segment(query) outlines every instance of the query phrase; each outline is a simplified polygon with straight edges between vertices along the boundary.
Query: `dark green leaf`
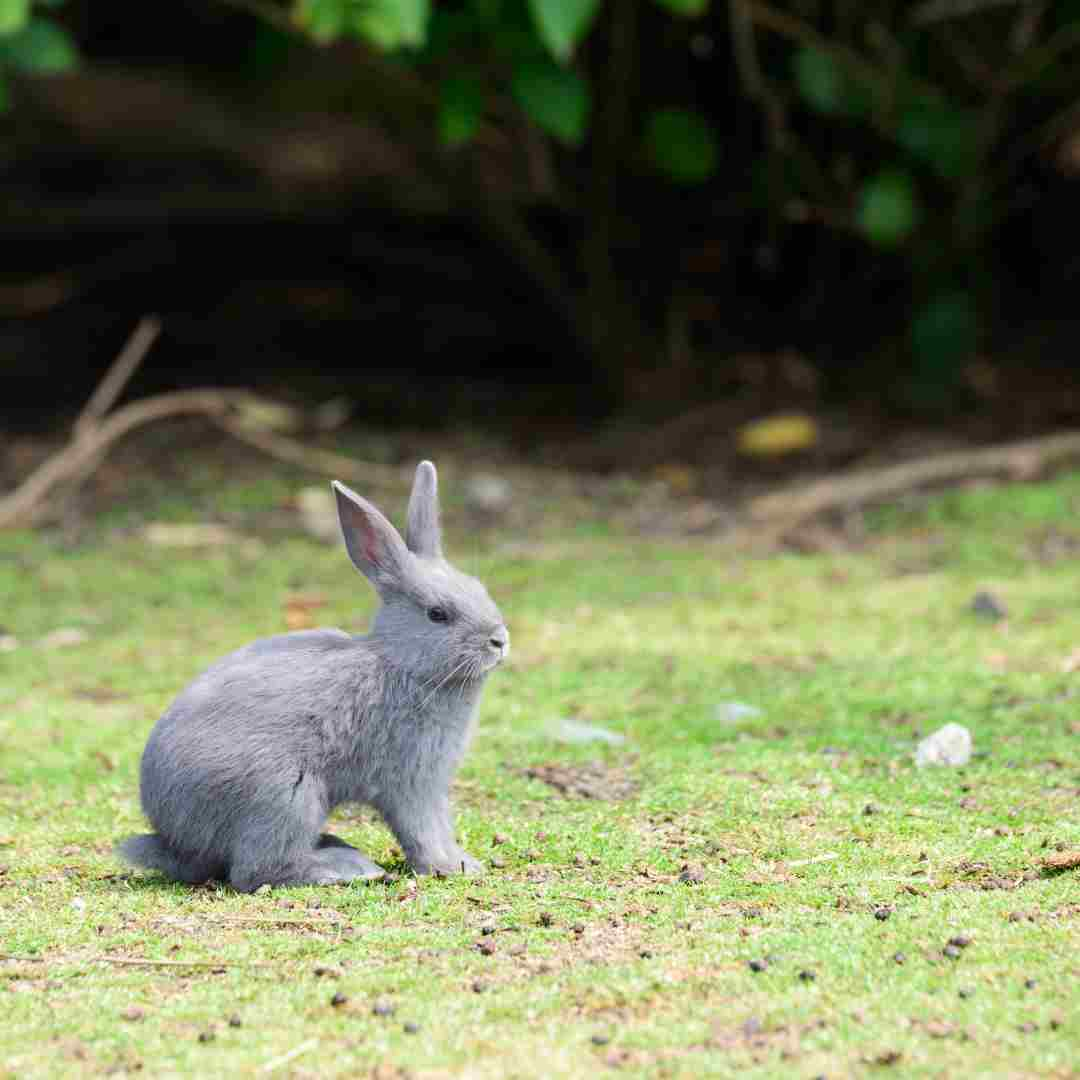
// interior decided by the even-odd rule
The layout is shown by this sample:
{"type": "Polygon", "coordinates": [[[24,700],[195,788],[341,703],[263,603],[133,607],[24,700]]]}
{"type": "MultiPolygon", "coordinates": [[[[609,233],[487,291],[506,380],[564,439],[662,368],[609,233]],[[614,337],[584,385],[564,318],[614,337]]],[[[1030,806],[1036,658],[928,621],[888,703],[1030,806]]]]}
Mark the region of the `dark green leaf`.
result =
{"type": "Polygon", "coordinates": [[[719,148],[715,135],[704,118],[698,113],[681,109],[671,108],[651,111],[646,120],[645,141],[649,155],[655,167],[675,182],[683,184],[698,184],[707,180],[715,173],[719,163],[719,148]]]}
{"type": "Polygon", "coordinates": [[[919,369],[925,374],[951,372],[959,365],[967,362],[976,349],[978,341],[979,320],[975,303],[970,293],[965,291],[956,291],[938,295],[917,314],[912,324],[912,347],[919,369]]]}
{"type": "Polygon", "coordinates": [[[921,102],[910,105],[902,111],[897,130],[897,142],[915,157],[932,167],[944,180],[956,180],[966,177],[977,167],[979,158],[977,122],[970,111],[939,102],[921,102]]]}
{"type": "Polygon", "coordinates": [[[705,14],[709,8],[710,0],[655,0],[659,5],[673,14],[681,16],[696,17],[705,14]]]}
{"type": "Polygon", "coordinates": [[[550,52],[561,62],[565,63],[570,57],[574,49],[587,34],[599,10],[600,0],[527,0],[536,27],[540,37],[550,52]]]}
{"type": "Polygon", "coordinates": [[[485,103],[484,87],[478,79],[465,75],[451,76],[443,83],[438,119],[439,137],[446,146],[457,147],[466,143],[473,137],[482,122],[485,103]]]}
{"type": "Polygon", "coordinates": [[[882,247],[896,247],[906,240],[918,223],[919,211],[915,187],[910,176],[897,170],[885,170],[868,181],[862,189],[857,217],[858,226],[870,241],[882,247]]]}
{"type": "Polygon", "coordinates": [[[8,35],[21,30],[28,23],[30,11],[30,0],[0,0],[0,35],[8,35]]]}
{"type": "Polygon", "coordinates": [[[590,97],[587,84],[575,73],[548,62],[529,62],[517,67],[512,80],[512,93],[519,104],[537,125],[560,140],[574,146],[580,145],[586,134],[590,107],[590,97]]]}
{"type": "Polygon", "coordinates": [[[813,109],[827,115],[843,112],[845,108],[846,92],[844,75],[830,55],[816,48],[804,47],[793,55],[793,72],[800,96],[813,109]]]}
{"type": "Polygon", "coordinates": [[[72,70],[78,63],[78,52],[68,32],[50,19],[39,17],[30,20],[21,31],[0,38],[0,62],[24,73],[42,75],[57,74],[72,70]]]}

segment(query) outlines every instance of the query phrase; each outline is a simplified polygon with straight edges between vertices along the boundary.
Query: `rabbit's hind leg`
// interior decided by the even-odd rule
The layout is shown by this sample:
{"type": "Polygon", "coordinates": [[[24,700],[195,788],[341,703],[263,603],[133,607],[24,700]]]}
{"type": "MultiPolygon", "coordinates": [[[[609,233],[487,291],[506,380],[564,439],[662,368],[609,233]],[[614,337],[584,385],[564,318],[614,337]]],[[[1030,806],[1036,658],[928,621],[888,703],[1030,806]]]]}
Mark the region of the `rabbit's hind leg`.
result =
{"type": "Polygon", "coordinates": [[[352,872],[360,878],[371,880],[376,880],[386,875],[384,870],[342,839],[331,834],[322,833],[316,845],[316,857],[327,866],[341,868],[352,872]]]}

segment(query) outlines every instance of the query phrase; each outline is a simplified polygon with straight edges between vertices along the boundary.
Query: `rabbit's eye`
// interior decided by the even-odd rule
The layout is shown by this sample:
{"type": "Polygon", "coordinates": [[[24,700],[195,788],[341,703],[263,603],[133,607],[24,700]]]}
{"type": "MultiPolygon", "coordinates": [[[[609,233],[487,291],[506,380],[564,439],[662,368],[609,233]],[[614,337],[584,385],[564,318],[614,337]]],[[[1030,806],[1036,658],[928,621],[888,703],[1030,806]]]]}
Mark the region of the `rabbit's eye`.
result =
{"type": "Polygon", "coordinates": [[[428,609],[427,614],[429,620],[435,623],[448,623],[450,618],[449,613],[445,608],[438,606],[434,606],[428,609]]]}

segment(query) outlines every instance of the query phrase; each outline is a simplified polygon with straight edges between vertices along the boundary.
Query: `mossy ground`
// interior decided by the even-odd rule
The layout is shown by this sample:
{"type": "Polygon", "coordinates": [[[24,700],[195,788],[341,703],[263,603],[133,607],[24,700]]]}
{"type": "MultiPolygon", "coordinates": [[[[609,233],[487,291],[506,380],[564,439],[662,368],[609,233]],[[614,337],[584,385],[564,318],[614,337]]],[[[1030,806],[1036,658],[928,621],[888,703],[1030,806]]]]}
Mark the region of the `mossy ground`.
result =
{"type": "MultiPolygon", "coordinates": [[[[19,643],[0,662],[0,1075],[23,1078],[139,1071],[146,1075],[586,1077],[612,1070],[639,1076],[1077,1076],[1080,1052],[1080,871],[1046,872],[1042,859],[1080,843],[1080,564],[1080,473],[1041,485],[972,490],[877,514],[862,550],[818,556],[752,557],[709,542],[652,543],[591,524],[469,539],[450,511],[450,554],[487,581],[513,628],[513,661],[489,681],[478,736],[457,784],[458,828],[467,848],[492,867],[480,880],[415,880],[401,864],[391,836],[368,810],[344,808],[331,828],[398,873],[390,884],[239,895],[224,887],[186,888],[117,864],[114,840],[139,828],[137,757],[152,723],[185,681],[226,650],[304,620],[360,630],[374,600],[341,551],[286,533],[197,551],[153,546],[115,517],[74,549],[45,533],[0,536],[0,623],[19,643]],[[977,755],[966,769],[915,770],[910,756],[917,738],[952,720],[972,730],[977,755]],[[567,717],[624,735],[623,745],[560,743],[550,732],[567,717]],[[596,798],[571,797],[527,770],[586,767],[596,798]],[[977,590],[989,590],[1007,609],[1006,619],[984,619],[969,609],[977,590]],[[84,643],[48,649],[40,641],[59,627],[85,631],[84,643]],[[942,953],[957,934],[970,945],[942,953]]],[[[260,515],[291,482],[269,471],[263,480],[142,507],[157,519],[260,515]]]]}

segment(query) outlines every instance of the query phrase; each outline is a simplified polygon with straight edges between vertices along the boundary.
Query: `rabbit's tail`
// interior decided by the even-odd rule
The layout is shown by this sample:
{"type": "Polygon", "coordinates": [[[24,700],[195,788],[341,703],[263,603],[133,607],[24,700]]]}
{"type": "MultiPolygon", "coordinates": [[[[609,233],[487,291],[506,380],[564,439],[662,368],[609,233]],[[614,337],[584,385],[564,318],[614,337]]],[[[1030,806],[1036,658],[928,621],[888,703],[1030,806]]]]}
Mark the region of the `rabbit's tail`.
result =
{"type": "Polygon", "coordinates": [[[190,884],[200,884],[208,880],[224,878],[224,867],[204,857],[185,855],[175,851],[157,834],[133,835],[117,845],[116,853],[127,862],[145,868],[159,871],[177,881],[190,884]]]}

